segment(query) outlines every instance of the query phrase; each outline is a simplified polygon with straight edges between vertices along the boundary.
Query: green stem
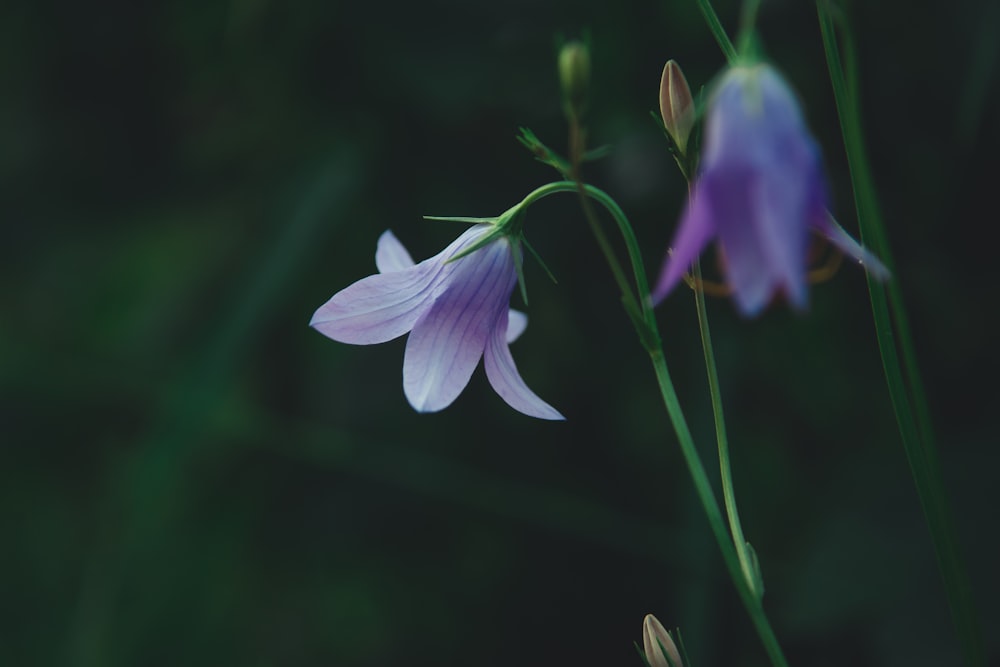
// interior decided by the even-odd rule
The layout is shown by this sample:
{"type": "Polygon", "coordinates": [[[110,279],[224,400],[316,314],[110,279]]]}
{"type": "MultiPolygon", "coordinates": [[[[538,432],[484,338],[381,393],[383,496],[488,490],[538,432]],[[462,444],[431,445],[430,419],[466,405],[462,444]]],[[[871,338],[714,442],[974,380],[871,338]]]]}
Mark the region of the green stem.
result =
{"type": "Polygon", "coordinates": [[[729,38],[709,0],[695,0],[704,17],[709,28],[727,59],[731,65],[736,64],[738,57],[737,52],[733,44],[729,38]]]}
{"type": "Polygon", "coordinates": [[[746,57],[751,46],[756,19],[761,2],[761,0],[744,0],[741,16],[740,30],[737,36],[737,42],[739,46],[739,52],[746,57]]]}
{"type": "MultiPolygon", "coordinates": [[[[644,329],[639,332],[643,342],[647,341],[650,334],[651,306],[647,301],[637,298],[629,282],[625,272],[605,234],[592,215],[585,215],[601,251],[605,255],[616,283],[621,291],[625,308],[635,323],[644,329]]],[[[648,286],[642,265],[638,242],[629,225],[624,229],[619,225],[625,240],[633,269],[633,276],[640,294],[649,294],[648,286]]],[[[526,196],[519,205],[526,207],[539,200],[550,195],[562,192],[580,192],[581,185],[573,181],[558,181],[541,186],[526,196]]],[[[624,214],[612,198],[598,188],[583,184],[582,191],[600,203],[611,212],[615,219],[624,219],[624,214]]]]}
{"type": "Polygon", "coordinates": [[[755,596],[741,570],[740,563],[722,518],[719,506],[700,458],[694,444],[666,365],[662,349],[651,351],[650,356],[660,388],[663,401],[674,427],[686,463],[715,538],[730,576],[774,667],[788,667],[786,660],[759,598],[755,596]]]}
{"type": "MultiPolygon", "coordinates": [[[[637,279],[637,285],[644,308],[644,322],[649,334],[643,338],[651,343],[647,348],[654,368],[664,404],[672,423],[691,477],[730,576],[766,650],[774,667],[787,667],[787,662],[761,603],[741,571],[740,561],[723,521],[719,505],[689,430],[667,367],[655,317],[651,304],[644,266],[636,237],[625,214],[610,196],[593,186],[584,186],[586,193],[607,209],[615,220],[623,236],[637,279]]],[[[609,263],[618,261],[613,254],[605,254],[609,263]]]]}
{"type": "MultiPolygon", "coordinates": [[[[755,596],[759,599],[763,597],[763,586],[756,558],[752,556],[743,532],[736,503],[729,452],[727,432],[723,411],[721,393],[707,313],[704,291],[700,289],[694,289],[696,309],[709,386],[716,432],[724,503],[732,537],[743,574],[755,596]]],[[[702,279],[700,263],[696,261],[694,265],[695,280],[700,284],[702,279]]]]}
{"type": "MultiPolygon", "coordinates": [[[[763,595],[763,583],[756,557],[744,536],[736,503],[729,453],[727,433],[724,418],[718,376],[707,316],[707,311],[703,290],[695,289],[696,308],[702,345],[704,353],[715,424],[724,501],[735,547],[744,576],[756,596],[761,599],[763,595]]],[[[709,0],[696,0],[712,32],[731,65],[736,63],[738,55],[716,14],[709,0]]],[[[751,45],[753,31],[761,0],[745,0],[742,11],[739,37],[740,51],[746,54],[751,45]]],[[[694,268],[696,280],[701,283],[700,262],[695,261],[694,268]]],[[[682,172],[689,181],[687,170],[682,168],[682,172]]]]}
{"type": "MultiPolygon", "coordinates": [[[[910,468],[931,536],[965,663],[971,667],[985,666],[983,641],[970,583],[959,548],[938,461],[929,408],[917,365],[910,329],[898,281],[893,280],[885,287],[868,276],[868,283],[878,344],[892,404],[910,468]]],[[[841,25],[846,56],[841,60],[835,31],[833,10],[827,0],[816,0],[819,22],[847,156],[859,225],[863,241],[867,242],[891,271],[894,267],[866,154],[857,99],[857,69],[851,38],[845,22],[841,25]]]]}
{"type": "MultiPolygon", "coordinates": [[[[641,319],[633,321],[647,348],[660,389],[663,402],[672,423],[689,472],[730,576],[774,667],[787,667],[787,662],[761,603],[741,568],[741,562],[727,529],[716,497],[703,464],[695,446],[667,367],[650,298],[644,265],[636,236],[624,212],[608,194],[593,186],[582,185],[583,191],[612,215],[622,235],[633,268],[641,311],[641,319]]],[[[558,192],[579,192],[580,186],[573,181],[559,181],[542,186],[526,196],[521,205],[526,206],[542,198],[558,192]]],[[[599,244],[615,276],[624,275],[619,262],[609,244],[599,244]]],[[[622,287],[623,299],[626,303],[635,298],[627,281],[622,287]]]]}

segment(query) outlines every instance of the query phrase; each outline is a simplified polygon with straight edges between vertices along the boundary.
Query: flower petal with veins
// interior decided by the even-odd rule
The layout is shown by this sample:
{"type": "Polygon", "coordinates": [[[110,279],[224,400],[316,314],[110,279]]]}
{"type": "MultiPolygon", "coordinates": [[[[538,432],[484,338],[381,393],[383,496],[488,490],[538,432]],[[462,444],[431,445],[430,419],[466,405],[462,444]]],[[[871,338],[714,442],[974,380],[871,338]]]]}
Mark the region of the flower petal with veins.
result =
{"type": "Polygon", "coordinates": [[[337,341],[359,344],[380,343],[410,332],[404,353],[403,374],[404,392],[413,408],[421,412],[435,412],[449,406],[465,388],[483,355],[491,385],[508,404],[527,415],[549,420],[564,418],[527,388],[516,369],[508,345],[525,331],[528,316],[508,307],[517,276],[513,254],[521,251],[520,244],[501,234],[467,255],[458,256],[495,230],[491,223],[472,226],[439,254],[416,265],[405,248],[389,230],[380,237],[375,257],[379,273],[363,279],[337,293],[315,313],[311,325],[323,334],[337,341]]]}
{"type": "Polygon", "coordinates": [[[404,391],[412,406],[419,412],[434,412],[450,405],[466,386],[483,353],[487,339],[497,325],[501,312],[506,311],[516,277],[508,242],[502,239],[486,246],[476,253],[475,261],[457,261],[458,268],[447,286],[420,320],[416,322],[407,342],[403,368],[404,391]]]}
{"type": "Polygon", "coordinates": [[[385,273],[393,271],[400,271],[412,267],[415,263],[405,247],[389,229],[380,236],[378,241],[375,259],[377,268],[380,273],[385,273]]]}
{"type": "Polygon", "coordinates": [[[486,373],[492,387],[511,407],[527,415],[543,419],[554,420],[565,419],[562,415],[528,388],[519,374],[508,347],[508,341],[500,336],[504,324],[501,318],[500,326],[496,327],[487,342],[484,354],[484,365],[486,373]]]}

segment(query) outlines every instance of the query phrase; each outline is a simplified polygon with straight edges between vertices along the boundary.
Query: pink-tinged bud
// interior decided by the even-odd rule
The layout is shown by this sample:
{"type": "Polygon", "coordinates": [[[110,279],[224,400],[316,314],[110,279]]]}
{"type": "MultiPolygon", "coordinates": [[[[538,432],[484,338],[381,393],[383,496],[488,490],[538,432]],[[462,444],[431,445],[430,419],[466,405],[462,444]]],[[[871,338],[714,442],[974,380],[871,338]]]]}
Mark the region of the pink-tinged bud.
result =
{"type": "Polygon", "coordinates": [[[651,667],[683,667],[680,655],[672,638],[655,616],[647,614],[643,623],[643,642],[646,659],[651,667]]]}
{"type": "Polygon", "coordinates": [[[659,91],[661,116],[667,131],[682,153],[686,154],[687,142],[694,124],[695,115],[693,102],[689,86],[679,66],[674,60],[669,60],[663,70],[659,91]]]}

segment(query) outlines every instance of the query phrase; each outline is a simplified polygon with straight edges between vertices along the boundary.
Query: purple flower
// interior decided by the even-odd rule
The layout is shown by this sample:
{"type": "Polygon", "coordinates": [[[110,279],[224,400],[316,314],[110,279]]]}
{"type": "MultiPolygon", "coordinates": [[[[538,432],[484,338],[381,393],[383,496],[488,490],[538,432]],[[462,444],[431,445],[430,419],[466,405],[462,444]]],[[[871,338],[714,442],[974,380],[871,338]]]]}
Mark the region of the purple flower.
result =
{"type": "Polygon", "coordinates": [[[700,170],[672,244],[673,253],[667,257],[652,298],[658,303],[669,293],[711,240],[718,238],[724,260],[724,271],[738,308],[746,315],[756,315],[778,294],[783,294],[795,309],[807,306],[807,251],[810,231],[817,232],[864,266],[879,280],[889,277],[885,267],[853,239],[829,215],[819,150],[806,126],[794,93],[772,67],[764,65],[732,67],[720,80],[709,102],[700,170]]]}
{"type": "Polygon", "coordinates": [[[499,232],[492,224],[478,224],[467,230],[439,254],[415,265],[404,246],[387,230],[379,239],[375,262],[380,273],[365,278],[338,292],[314,314],[310,325],[331,339],[351,344],[372,344],[385,342],[409,332],[403,363],[403,387],[410,404],[419,412],[434,412],[449,406],[465,388],[481,357],[489,380],[495,391],[513,408],[529,416],[553,420],[564,419],[561,414],[534,394],[521,379],[508,347],[526,328],[527,316],[509,308],[510,297],[517,280],[514,252],[520,260],[520,243],[499,232]],[[461,255],[482,242],[477,250],[461,255]]]}

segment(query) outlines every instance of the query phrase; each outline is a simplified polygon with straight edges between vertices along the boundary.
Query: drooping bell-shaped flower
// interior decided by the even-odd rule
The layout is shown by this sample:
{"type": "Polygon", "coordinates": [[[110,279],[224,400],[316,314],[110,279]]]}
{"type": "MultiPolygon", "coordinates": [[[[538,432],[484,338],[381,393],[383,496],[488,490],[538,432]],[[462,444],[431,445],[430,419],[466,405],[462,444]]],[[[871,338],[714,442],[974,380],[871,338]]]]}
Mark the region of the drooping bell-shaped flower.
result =
{"type": "Polygon", "coordinates": [[[819,150],[807,128],[795,94],[774,68],[764,64],[732,67],[720,79],[709,101],[699,173],[693,188],[652,297],[659,303],[676,285],[709,242],[717,239],[724,259],[723,269],[739,311],[750,316],[758,314],[776,295],[783,295],[794,308],[801,309],[807,305],[807,250],[811,231],[820,234],[879,279],[888,278],[887,269],[843,230],[828,213],[826,191],[819,150]]]}
{"type": "Polygon", "coordinates": [[[409,332],[403,363],[403,389],[410,404],[419,412],[436,412],[450,405],[467,385],[481,357],[484,361],[486,374],[495,391],[513,408],[532,417],[556,420],[564,417],[530,390],[519,375],[508,346],[526,328],[526,316],[509,308],[510,297],[517,280],[515,253],[521,254],[520,241],[498,231],[494,224],[478,224],[470,228],[436,256],[415,264],[402,244],[387,230],[379,240],[375,260],[380,273],[364,278],[337,293],[315,312],[310,325],[331,339],[351,344],[374,344],[388,341],[409,332]]]}

